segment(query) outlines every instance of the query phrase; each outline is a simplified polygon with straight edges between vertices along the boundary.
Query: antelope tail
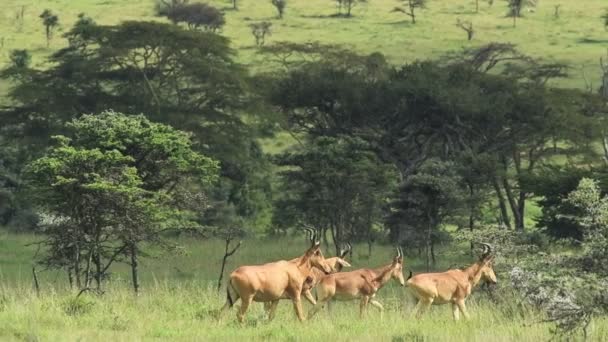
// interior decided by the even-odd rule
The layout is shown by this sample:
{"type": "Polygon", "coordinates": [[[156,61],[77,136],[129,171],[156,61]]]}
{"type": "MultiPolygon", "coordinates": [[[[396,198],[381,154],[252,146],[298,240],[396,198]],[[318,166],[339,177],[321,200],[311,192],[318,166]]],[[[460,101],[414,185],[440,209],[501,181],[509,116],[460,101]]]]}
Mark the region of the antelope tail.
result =
{"type": "Polygon", "coordinates": [[[411,270],[409,270],[409,274],[406,280],[406,281],[412,278],[413,274],[411,270]]]}
{"type": "Polygon", "coordinates": [[[229,307],[231,307],[233,306],[235,301],[237,298],[233,299],[230,293],[232,286],[231,282],[229,281],[226,288],[227,302],[229,305],[229,307]]]}

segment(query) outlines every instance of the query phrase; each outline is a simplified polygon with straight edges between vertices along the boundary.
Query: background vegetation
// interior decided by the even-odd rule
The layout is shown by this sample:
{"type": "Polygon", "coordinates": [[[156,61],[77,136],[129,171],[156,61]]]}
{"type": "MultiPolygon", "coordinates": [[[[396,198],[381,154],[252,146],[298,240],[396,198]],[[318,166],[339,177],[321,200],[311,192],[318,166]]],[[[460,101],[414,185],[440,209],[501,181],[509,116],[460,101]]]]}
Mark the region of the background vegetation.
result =
{"type": "Polygon", "coordinates": [[[525,340],[553,338],[603,340],[608,334],[607,311],[608,171],[608,65],[605,5],[595,1],[504,1],[432,0],[190,1],[184,0],[36,1],[6,0],[0,22],[0,326],[0,338],[22,340],[181,338],[331,339],[452,340],[525,340]],[[380,265],[389,261],[395,245],[404,246],[406,267],[416,273],[465,266],[475,260],[477,243],[490,242],[497,247],[498,288],[479,288],[471,302],[472,321],[452,323],[447,308],[437,308],[420,322],[410,316],[412,304],[406,290],[391,284],[378,296],[388,310],[381,316],[372,311],[364,320],[352,315],[354,303],[342,303],[306,324],[296,323],[288,303],[281,304],[277,321],[268,322],[258,304],[241,327],[231,317],[217,323],[213,318],[224,297],[215,291],[221,269],[296,257],[304,250],[302,226],[318,228],[326,255],[334,255],[346,241],[355,245],[350,258],[354,268],[380,265]]]}

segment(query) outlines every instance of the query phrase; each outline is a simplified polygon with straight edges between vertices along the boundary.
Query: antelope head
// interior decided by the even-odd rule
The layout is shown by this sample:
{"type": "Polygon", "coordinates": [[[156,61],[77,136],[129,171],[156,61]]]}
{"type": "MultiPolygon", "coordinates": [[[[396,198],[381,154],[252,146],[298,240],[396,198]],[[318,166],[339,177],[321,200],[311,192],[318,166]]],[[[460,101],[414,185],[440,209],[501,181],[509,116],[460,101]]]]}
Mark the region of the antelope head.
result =
{"type": "Polygon", "coordinates": [[[488,283],[493,284],[497,284],[497,279],[493,269],[493,263],[494,259],[493,248],[490,244],[482,243],[483,251],[481,256],[479,262],[481,266],[481,279],[488,283]]]}
{"type": "Polygon", "coordinates": [[[332,273],[332,268],[326,261],[322,252],[320,248],[320,241],[317,240],[317,233],[314,229],[307,227],[306,230],[310,233],[311,246],[306,252],[304,257],[310,262],[312,266],[318,268],[326,274],[332,273]]]}
{"type": "Polygon", "coordinates": [[[351,267],[351,264],[346,261],[345,258],[352,249],[352,247],[350,243],[344,244],[340,251],[339,256],[327,259],[331,265],[330,265],[333,269],[334,272],[338,272],[342,270],[343,267],[351,267]]]}
{"type": "Polygon", "coordinates": [[[405,286],[405,281],[402,270],[403,266],[403,255],[401,247],[397,247],[397,254],[393,259],[393,261],[391,265],[392,273],[391,272],[391,277],[399,282],[401,286],[405,286]]]}

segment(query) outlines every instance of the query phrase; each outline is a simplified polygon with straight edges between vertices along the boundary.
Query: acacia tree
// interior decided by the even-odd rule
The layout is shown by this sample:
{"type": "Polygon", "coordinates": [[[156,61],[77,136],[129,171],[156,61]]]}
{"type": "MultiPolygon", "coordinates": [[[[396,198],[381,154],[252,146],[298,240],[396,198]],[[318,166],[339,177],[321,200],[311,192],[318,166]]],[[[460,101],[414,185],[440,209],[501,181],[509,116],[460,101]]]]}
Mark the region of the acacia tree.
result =
{"type": "Polygon", "coordinates": [[[521,11],[526,7],[535,7],[537,3],[537,0],[504,0],[507,2],[508,10],[507,17],[513,18],[513,27],[517,27],[516,26],[517,19],[522,17],[521,11]]]}
{"type": "Polygon", "coordinates": [[[353,8],[360,4],[365,3],[368,1],[366,0],[336,0],[336,5],[339,17],[340,16],[351,17],[353,8]],[[343,14],[342,12],[344,9],[345,13],[343,14]]]}
{"type": "Polygon", "coordinates": [[[31,163],[27,169],[30,180],[32,198],[41,211],[54,218],[45,231],[48,238],[42,242],[48,251],[39,262],[49,267],[65,268],[79,289],[88,289],[93,278],[99,291],[110,267],[116,261],[126,262],[131,266],[134,291],[139,291],[138,261],[144,242],[164,245],[161,234],[165,230],[197,227],[198,214],[187,209],[192,205],[192,198],[185,204],[179,202],[183,195],[175,196],[175,191],[184,192],[183,184],[203,192],[217,176],[217,162],[192,150],[191,136],[168,126],[151,122],[142,116],[128,116],[112,112],[106,112],[99,115],[86,115],[69,123],[66,128],[71,132],[70,137],[56,136],[57,143],[45,155],[31,163]]]}
{"type": "Polygon", "coordinates": [[[400,241],[415,247],[425,249],[427,271],[435,261],[434,245],[441,240],[440,227],[447,217],[457,214],[463,208],[462,204],[466,196],[464,190],[460,185],[462,182],[456,171],[455,165],[450,162],[444,162],[434,159],[430,159],[422,164],[415,174],[408,177],[400,187],[394,199],[389,206],[387,222],[393,236],[393,241],[400,241]]]}
{"type": "Polygon", "coordinates": [[[272,33],[271,29],[272,25],[271,22],[263,21],[264,22],[254,23],[250,24],[251,32],[255,39],[256,46],[263,46],[265,43],[266,36],[270,36],[272,33]]]}
{"type": "Polygon", "coordinates": [[[400,2],[403,2],[403,5],[399,7],[395,7],[392,12],[399,12],[403,13],[411,18],[412,23],[415,24],[416,22],[416,10],[426,8],[427,0],[400,0],[400,2]]]}
{"type": "Polygon", "coordinates": [[[186,4],[177,5],[170,8],[166,13],[166,17],[174,23],[184,23],[191,29],[197,29],[202,28],[206,30],[214,32],[220,29],[224,26],[225,22],[224,14],[216,8],[207,4],[201,3],[196,3],[190,4],[186,3],[186,4]]]}
{"type": "Polygon", "coordinates": [[[373,227],[380,222],[382,213],[381,209],[395,178],[392,167],[380,161],[367,143],[357,138],[345,136],[341,137],[320,137],[311,139],[299,150],[279,156],[276,164],[289,168],[281,172],[283,194],[276,205],[282,210],[277,210],[276,222],[292,227],[299,222],[304,222],[316,227],[321,227],[324,233],[330,232],[338,255],[343,242],[357,240],[367,240],[373,237],[373,227]]]}
{"type": "Polygon", "coordinates": [[[278,13],[279,20],[280,19],[282,19],[284,14],[285,9],[287,5],[287,1],[285,0],[271,0],[272,5],[275,7],[278,13]]]}
{"type": "Polygon", "coordinates": [[[58,16],[54,14],[50,9],[46,9],[40,14],[39,18],[43,21],[42,22],[45,28],[45,35],[47,43],[47,47],[48,47],[53,36],[53,32],[55,28],[59,25],[59,20],[58,16]]]}
{"type": "MultiPolygon", "coordinates": [[[[1,133],[18,146],[28,146],[30,158],[39,154],[49,144],[48,137],[62,132],[64,123],[78,117],[83,113],[98,113],[108,108],[118,111],[144,113],[151,120],[164,123],[185,131],[193,132],[197,150],[221,162],[221,179],[216,183],[222,198],[234,204],[240,215],[252,221],[257,220],[257,213],[270,211],[268,163],[256,139],[263,132],[261,127],[272,127],[268,123],[273,118],[261,111],[257,98],[249,86],[245,68],[235,62],[227,39],[211,32],[185,29],[181,26],[155,22],[124,22],[119,25],[104,26],[79,21],[66,35],[69,45],[49,58],[49,68],[41,69],[8,67],[1,75],[15,84],[10,93],[11,105],[0,110],[0,126],[8,128],[1,133]],[[245,112],[249,120],[245,122],[245,112]]],[[[15,165],[15,171],[19,170],[22,165],[15,165]]],[[[267,220],[257,222],[268,224],[267,220]]]]}

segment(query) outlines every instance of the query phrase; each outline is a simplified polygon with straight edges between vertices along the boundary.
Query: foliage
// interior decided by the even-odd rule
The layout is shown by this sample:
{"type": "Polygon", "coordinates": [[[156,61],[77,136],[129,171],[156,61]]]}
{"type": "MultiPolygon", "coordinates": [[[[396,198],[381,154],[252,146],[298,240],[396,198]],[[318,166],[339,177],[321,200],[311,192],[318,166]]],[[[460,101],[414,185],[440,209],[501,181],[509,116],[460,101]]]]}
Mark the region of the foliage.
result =
{"type": "Polygon", "coordinates": [[[440,230],[441,226],[449,216],[456,215],[462,208],[462,203],[465,196],[464,189],[460,186],[461,182],[453,163],[434,159],[429,159],[422,164],[414,174],[406,178],[399,188],[388,210],[387,225],[391,233],[392,240],[413,248],[426,249],[427,260],[427,268],[432,258],[434,263],[435,257],[433,246],[443,238],[440,230]]]}
{"type": "Polygon", "coordinates": [[[27,68],[30,66],[31,60],[31,56],[28,50],[22,49],[18,49],[20,50],[15,50],[11,51],[10,55],[10,59],[12,64],[15,68],[27,68]]]}
{"type": "Polygon", "coordinates": [[[591,177],[603,180],[603,184],[606,182],[605,175],[601,169],[597,170],[589,170],[573,167],[545,166],[536,174],[528,176],[522,179],[522,183],[525,189],[537,196],[541,197],[538,202],[542,209],[542,214],[537,220],[537,228],[545,229],[548,235],[558,238],[572,238],[579,241],[583,240],[584,229],[574,218],[578,215],[582,214],[581,210],[570,203],[564,200],[568,194],[576,189],[581,179],[585,177],[591,177]]]}
{"type": "Polygon", "coordinates": [[[522,10],[527,7],[535,7],[537,4],[537,0],[504,0],[507,2],[508,10],[507,17],[513,18],[513,26],[516,27],[516,19],[522,17],[522,10]]]}
{"type": "MultiPolygon", "coordinates": [[[[196,225],[197,212],[189,213],[194,203],[179,203],[180,196],[172,198],[172,194],[183,183],[202,192],[217,177],[217,163],[193,150],[189,135],[162,124],[153,123],[142,116],[133,117],[111,112],[98,115],[85,115],[67,124],[71,137],[55,136],[57,143],[42,157],[31,163],[27,169],[30,180],[31,198],[49,218],[43,228],[48,238],[42,242],[47,249],[40,262],[47,267],[65,269],[78,288],[87,289],[94,277],[99,290],[110,265],[127,257],[133,269],[134,289],[138,291],[137,270],[137,258],[143,242],[161,243],[159,232],[168,229],[189,228],[196,225]]],[[[205,207],[192,208],[198,211],[205,207]]]]}
{"type": "Polygon", "coordinates": [[[338,13],[338,16],[343,16],[347,17],[347,18],[352,16],[352,12],[353,8],[360,4],[363,4],[367,2],[367,0],[336,0],[336,5],[338,13]],[[344,9],[345,13],[341,13],[344,9]]]}
{"type": "Polygon", "coordinates": [[[272,33],[271,29],[272,25],[272,23],[271,22],[263,21],[264,22],[254,23],[250,24],[251,32],[255,39],[256,46],[262,46],[265,44],[265,40],[266,36],[270,36],[272,33]]]}
{"type": "Polygon", "coordinates": [[[404,4],[399,7],[395,7],[392,12],[400,12],[410,17],[413,25],[416,23],[416,12],[418,9],[422,9],[426,8],[427,4],[427,0],[398,0],[404,4]]]}
{"type": "Polygon", "coordinates": [[[271,0],[271,3],[276,9],[277,10],[279,19],[282,19],[284,14],[285,9],[287,5],[287,1],[285,0],[271,0]]]}
{"type": "Polygon", "coordinates": [[[373,226],[379,222],[382,214],[381,210],[388,196],[388,191],[394,183],[395,174],[390,166],[380,161],[366,142],[360,139],[346,136],[313,138],[300,148],[277,157],[277,164],[285,169],[281,170],[283,194],[277,204],[278,209],[275,221],[284,227],[289,227],[299,222],[305,222],[324,231],[330,230],[338,254],[342,242],[366,240],[371,239],[373,226]]]}
{"type": "Polygon", "coordinates": [[[224,14],[216,8],[207,4],[201,3],[194,3],[190,4],[182,4],[174,6],[167,10],[166,17],[174,23],[184,23],[191,29],[195,29],[202,28],[206,30],[214,32],[220,29],[224,26],[225,22],[224,14]]]}
{"type": "Polygon", "coordinates": [[[54,29],[59,25],[59,20],[58,16],[54,14],[51,10],[47,9],[45,9],[39,16],[45,28],[45,32],[47,43],[47,48],[52,38],[54,29]]]}
{"type": "Polygon", "coordinates": [[[214,33],[195,30],[187,30],[175,25],[150,22],[125,22],[116,26],[104,26],[81,18],[66,35],[70,45],[51,56],[49,69],[9,68],[2,74],[16,83],[10,92],[11,105],[0,113],[0,123],[13,129],[6,131],[7,138],[30,148],[29,158],[37,156],[48,143],[48,136],[62,133],[64,123],[78,117],[83,113],[98,113],[108,108],[125,112],[143,112],[148,118],[194,133],[195,148],[204,154],[220,161],[222,166],[221,179],[214,193],[237,206],[239,214],[252,220],[259,210],[269,211],[268,191],[269,185],[267,162],[257,142],[258,125],[267,120],[257,113],[266,113],[256,97],[248,88],[246,71],[234,61],[228,40],[214,33]]]}

